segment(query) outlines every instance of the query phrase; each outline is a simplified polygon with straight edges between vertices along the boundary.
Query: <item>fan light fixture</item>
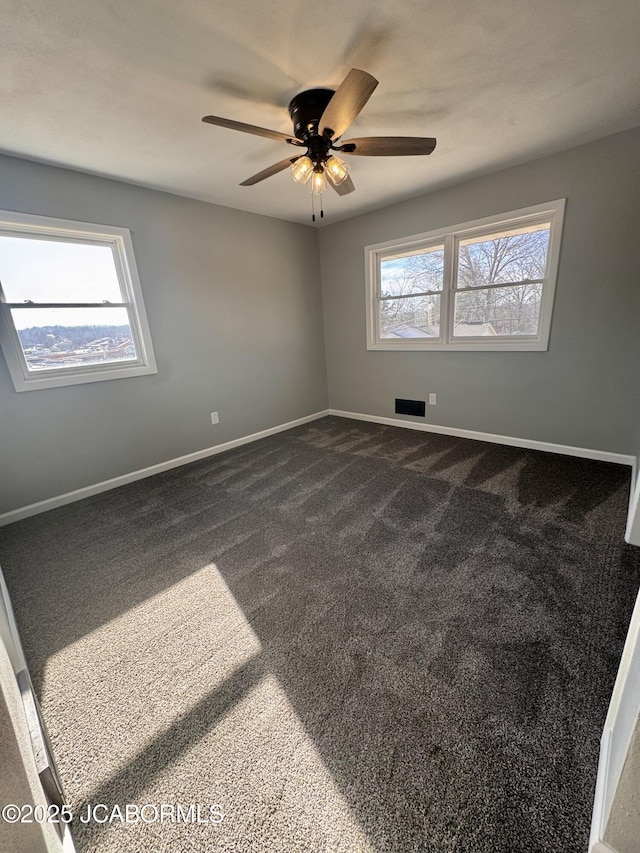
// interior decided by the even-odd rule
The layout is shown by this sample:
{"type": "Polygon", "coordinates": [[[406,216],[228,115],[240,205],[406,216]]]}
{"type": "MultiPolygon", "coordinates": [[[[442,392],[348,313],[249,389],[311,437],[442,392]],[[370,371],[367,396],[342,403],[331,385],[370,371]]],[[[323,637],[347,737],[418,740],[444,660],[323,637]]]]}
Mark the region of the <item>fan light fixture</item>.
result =
{"type": "Polygon", "coordinates": [[[314,167],[311,179],[311,191],[314,195],[323,194],[326,190],[326,175],[322,164],[318,164],[314,167]]]}
{"type": "Polygon", "coordinates": [[[305,186],[311,179],[311,193],[318,194],[325,192],[327,177],[333,185],[337,186],[345,181],[349,172],[349,167],[342,159],[333,155],[329,157],[324,162],[313,162],[309,156],[303,155],[290,165],[290,171],[294,180],[305,186]]]}
{"type": "Polygon", "coordinates": [[[311,159],[306,155],[298,158],[290,167],[290,171],[295,181],[303,185],[307,183],[311,177],[314,168],[311,159]]]}
{"type": "Polygon", "coordinates": [[[348,176],[349,172],[349,167],[347,163],[335,155],[331,155],[326,161],[325,166],[329,180],[336,186],[344,182],[348,176]]]}

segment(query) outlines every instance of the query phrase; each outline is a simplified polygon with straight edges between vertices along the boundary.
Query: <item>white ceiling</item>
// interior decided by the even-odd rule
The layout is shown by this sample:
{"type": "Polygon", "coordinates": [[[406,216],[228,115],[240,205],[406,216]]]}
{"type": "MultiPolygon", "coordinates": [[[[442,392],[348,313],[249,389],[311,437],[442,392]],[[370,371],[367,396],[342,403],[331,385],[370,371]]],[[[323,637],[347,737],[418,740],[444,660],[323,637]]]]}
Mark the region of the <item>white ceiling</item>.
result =
{"type": "Polygon", "coordinates": [[[0,0],[3,20],[0,61],[1,120],[0,149],[11,154],[79,169],[224,205],[310,224],[309,190],[294,183],[286,171],[252,187],[239,187],[239,182],[292,152],[282,143],[203,124],[200,117],[210,113],[291,133],[287,104],[295,93],[314,86],[336,87],[351,67],[364,68],[381,83],[346,136],[385,135],[436,136],[439,144],[431,157],[349,159],[356,192],[344,198],[328,192],[324,203],[326,224],[489,171],[640,125],[640,3],[636,0],[564,0],[359,0],[310,3],[299,0],[234,0],[225,4],[195,0],[0,0]]]}

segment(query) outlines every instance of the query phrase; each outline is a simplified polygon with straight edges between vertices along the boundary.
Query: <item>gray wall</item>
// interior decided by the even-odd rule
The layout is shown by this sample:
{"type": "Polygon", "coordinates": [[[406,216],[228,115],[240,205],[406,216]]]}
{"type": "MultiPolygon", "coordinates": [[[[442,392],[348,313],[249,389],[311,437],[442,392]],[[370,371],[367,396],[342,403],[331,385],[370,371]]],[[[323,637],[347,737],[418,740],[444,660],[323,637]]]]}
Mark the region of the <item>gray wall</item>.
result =
{"type": "Polygon", "coordinates": [[[637,453],[637,430],[640,419],[640,334],[640,254],[637,250],[640,134],[637,129],[321,229],[309,228],[23,160],[0,156],[0,208],[131,228],[159,370],[158,375],[16,394],[0,357],[0,513],[301,417],[327,407],[322,301],[330,405],[336,409],[393,417],[394,397],[422,398],[437,391],[438,405],[427,410],[430,423],[625,453],[637,453]],[[366,350],[363,246],[558,198],[568,197],[555,310],[548,353],[370,352],[366,350]],[[221,425],[211,427],[210,411],[220,411],[221,425]]]}
{"type": "Polygon", "coordinates": [[[16,393],[0,353],[0,513],[295,419],[327,407],[317,232],[310,228],[14,158],[0,157],[0,209],[130,227],[159,371],[158,375],[16,393]],[[210,424],[210,411],[220,412],[220,426],[210,424]]]}
{"type": "MultiPolygon", "coordinates": [[[[638,249],[640,182],[640,128],[421,197],[321,229],[320,240],[330,407],[335,409],[393,417],[394,397],[425,399],[428,392],[437,392],[438,405],[427,409],[427,422],[562,444],[633,454],[638,451],[634,426],[640,407],[640,331],[640,253],[638,249]],[[568,198],[549,352],[372,352],[366,350],[364,246],[556,199],[568,198]]],[[[430,162],[437,171],[437,149],[430,162]]]]}

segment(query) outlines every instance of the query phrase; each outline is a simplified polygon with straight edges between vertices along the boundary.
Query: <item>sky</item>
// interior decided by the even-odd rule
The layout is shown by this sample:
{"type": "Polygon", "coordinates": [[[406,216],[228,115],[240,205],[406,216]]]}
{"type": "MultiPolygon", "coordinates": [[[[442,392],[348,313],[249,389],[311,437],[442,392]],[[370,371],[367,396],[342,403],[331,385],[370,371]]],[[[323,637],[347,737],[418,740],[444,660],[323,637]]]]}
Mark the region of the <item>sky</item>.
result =
{"type": "MultiPolygon", "coordinates": [[[[20,303],[28,299],[37,302],[123,302],[112,251],[109,246],[81,243],[9,236],[3,233],[0,237],[0,280],[6,301],[20,303]]],[[[92,308],[88,309],[19,309],[11,311],[17,329],[43,325],[128,325],[126,308],[92,308]]]]}
{"type": "Polygon", "coordinates": [[[427,289],[435,289],[434,285],[426,286],[423,279],[418,279],[413,286],[399,284],[403,279],[403,273],[411,270],[412,261],[418,255],[424,255],[432,253],[436,256],[434,268],[443,263],[444,249],[440,246],[424,251],[417,251],[403,257],[382,258],[380,264],[380,282],[381,292],[390,295],[400,295],[409,294],[413,291],[420,292],[427,289]]]}

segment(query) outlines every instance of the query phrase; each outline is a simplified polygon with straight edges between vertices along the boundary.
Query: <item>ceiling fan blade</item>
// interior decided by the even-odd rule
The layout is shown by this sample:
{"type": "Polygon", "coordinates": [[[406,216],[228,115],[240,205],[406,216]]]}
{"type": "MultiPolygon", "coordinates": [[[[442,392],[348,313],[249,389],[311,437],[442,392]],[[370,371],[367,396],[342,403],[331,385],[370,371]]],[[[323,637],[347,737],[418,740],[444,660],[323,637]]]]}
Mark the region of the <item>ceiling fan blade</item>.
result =
{"type": "Polygon", "coordinates": [[[348,174],[347,178],[339,184],[334,184],[330,174],[326,172],[329,183],[338,195],[343,196],[348,194],[354,191],[355,187],[351,178],[348,174]]]}
{"type": "Polygon", "coordinates": [[[347,154],[365,156],[391,156],[414,155],[429,155],[436,146],[436,139],[432,138],[412,137],[365,137],[347,140],[341,143],[338,149],[343,153],[347,154]]]}
{"type": "Polygon", "coordinates": [[[270,166],[242,182],[239,186],[251,186],[287,168],[300,157],[294,157],[292,158],[288,158],[270,166]]]}
{"type": "Polygon", "coordinates": [[[249,124],[215,116],[209,115],[202,118],[203,122],[259,136],[300,145],[300,141],[291,135],[249,124]]]}
{"type": "Polygon", "coordinates": [[[321,134],[337,140],[354,121],[379,83],[373,76],[359,69],[352,69],[347,75],[329,102],[320,120],[321,134]]]}

